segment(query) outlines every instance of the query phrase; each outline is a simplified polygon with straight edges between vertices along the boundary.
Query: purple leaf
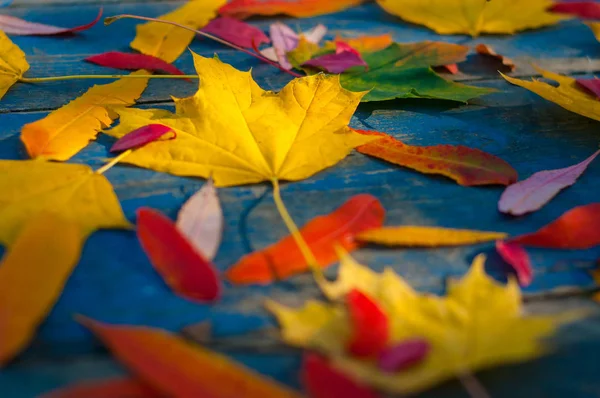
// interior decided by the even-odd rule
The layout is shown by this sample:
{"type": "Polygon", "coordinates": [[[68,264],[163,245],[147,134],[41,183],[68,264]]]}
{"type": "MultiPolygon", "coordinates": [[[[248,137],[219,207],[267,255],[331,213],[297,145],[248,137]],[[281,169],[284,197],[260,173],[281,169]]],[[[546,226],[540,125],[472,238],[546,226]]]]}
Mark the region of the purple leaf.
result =
{"type": "Polygon", "coordinates": [[[391,373],[400,371],[411,367],[419,363],[425,359],[429,352],[431,347],[427,340],[420,338],[416,338],[403,341],[386,349],[379,354],[378,365],[381,370],[391,373]]]}
{"type": "Polygon", "coordinates": [[[131,132],[122,137],[110,148],[110,152],[119,152],[134,148],[140,147],[149,143],[155,141],[168,132],[172,132],[174,135],[171,139],[176,138],[176,133],[170,127],[159,124],[151,124],[142,127],[131,132]]]}
{"type": "Polygon", "coordinates": [[[594,78],[592,79],[576,79],[577,84],[587,91],[589,93],[595,96],[600,99],[600,79],[594,78]]]}
{"type": "Polygon", "coordinates": [[[508,186],[501,196],[498,207],[501,212],[516,215],[521,215],[539,209],[549,201],[561,190],[575,183],[577,179],[585,170],[590,163],[600,154],[600,149],[581,163],[565,168],[553,170],[548,170],[535,173],[527,179],[508,186]]]}
{"type": "Polygon", "coordinates": [[[533,277],[533,272],[530,259],[525,249],[519,243],[500,241],[496,241],[496,250],[506,263],[508,263],[515,271],[520,285],[525,287],[531,284],[533,277]]]}
{"type": "Polygon", "coordinates": [[[257,47],[264,43],[270,43],[271,40],[259,29],[246,23],[233,18],[224,16],[212,20],[201,30],[225,40],[238,46],[251,49],[255,46],[257,47]]]}
{"type": "Polygon", "coordinates": [[[101,7],[96,18],[90,23],[72,28],[67,28],[31,22],[16,17],[5,15],[0,15],[0,30],[1,30],[8,34],[25,36],[32,35],[46,36],[73,33],[89,29],[95,25],[101,18],[103,11],[101,7]]]}
{"type": "Polygon", "coordinates": [[[340,42],[336,42],[336,53],[332,54],[328,54],[314,58],[302,64],[304,66],[309,66],[323,69],[331,73],[341,73],[352,67],[359,66],[363,66],[368,68],[368,64],[363,59],[359,52],[352,48],[346,43],[340,42]]]}

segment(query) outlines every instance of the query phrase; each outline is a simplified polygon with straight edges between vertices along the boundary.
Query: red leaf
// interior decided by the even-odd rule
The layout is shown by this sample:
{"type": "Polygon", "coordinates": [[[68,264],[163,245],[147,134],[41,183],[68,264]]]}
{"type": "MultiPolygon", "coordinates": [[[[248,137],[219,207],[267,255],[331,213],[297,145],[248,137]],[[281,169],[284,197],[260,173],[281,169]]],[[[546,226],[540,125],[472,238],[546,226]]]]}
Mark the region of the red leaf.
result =
{"type": "Polygon", "coordinates": [[[577,84],[586,91],[591,94],[600,99],[600,79],[594,78],[590,79],[576,79],[577,84]]]}
{"type": "Polygon", "coordinates": [[[30,35],[48,36],[55,35],[68,34],[86,30],[92,27],[99,21],[102,16],[103,11],[101,7],[98,14],[93,21],[87,24],[71,28],[66,28],[42,24],[30,22],[16,17],[5,15],[0,15],[0,30],[1,30],[8,34],[25,36],[30,35]]]}
{"type": "Polygon", "coordinates": [[[110,152],[118,152],[140,147],[157,140],[165,134],[171,132],[175,135],[169,139],[176,139],[176,132],[171,129],[170,127],[159,124],[151,124],[137,129],[129,133],[122,137],[110,147],[110,152]]]}
{"type": "MultiPolygon", "coordinates": [[[[358,234],[369,229],[382,227],[383,223],[385,212],[380,202],[371,195],[362,194],[354,196],[333,212],[328,215],[316,217],[301,228],[300,232],[311,249],[319,265],[326,267],[337,261],[338,257],[334,246],[339,245],[347,251],[352,251],[361,245],[353,238],[358,234]]],[[[269,283],[276,278],[283,279],[308,270],[308,266],[294,240],[290,235],[278,242],[264,249],[245,256],[231,268],[227,272],[227,279],[236,284],[269,283]]]]}
{"type": "Polygon", "coordinates": [[[584,19],[600,19],[600,3],[592,1],[582,1],[580,2],[573,2],[557,3],[549,7],[549,11],[556,13],[568,14],[569,15],[574,15],[584,19]]]}
{"type": "Polygon", "coordinates": [[[357,289],[354,289],[346,295],[346,305],[348,310],[351,326],[352,335],[347,345],[347,350],[353,355],[361,358],[374,356],[380,353],[386,346],[388,342],[390,333],[389,321],[387,316],[375,301],[368,296],[357,289]]]}
{"type": "Polygon", "coordinates": [[[587,249],[600,244],[600,202],[587,205],[581,206],[569,210],[556,220],[533,233],[519,236],[508,241],[528,246],[545,248],[564,249],[587,249]]]}
{"type": "Polygon", "coordinates": [[[413,146],[405,144],[389,135],[380,132],[355,130],[359,133],[367,135],[378,135],[382,138],[356,148],[359,152],[382,159],[395,164],[413,169],[426,174],[441,174],[453,179],[461,185],[467,186],[497,184],[508,185],[517,180],[517,172],[504,160],[480,150],[459,145],[413,146]]]}
{"type": "Polygon", "coordinates": [[[302,380],[306,390],[311,398],[378,398],[378,394],[367,387],[360,384],[330,366],[326,359],[314,353],[309,353],[304,356],[302,374],[302,380]]]}
{"type": "Polygon", "coordinates": [[[113,51],[92,56],[85,59],[85,61],[106,67],[125,70],[136,70],[143,69],[155,72],[163,72],[174,75],[183,75],[184,73],[176,67],[159,58],[148,55],[113,51]]]}
{"type": "Polygon", "coordinates": [[[533,277],[533,272],[529,256],[524,248],[517,243],[512,242],[496,241],[496,250],[506,263],[508,263],[515,270],[518,279],[521,286],[528,286],[531,284],[533,277]]]}
{"type": "Polygon", "coordinates": [[[157,272],[161,275],[167,284],[178,294],[188,299],[202,301],[215,301],[220,295],[221,287],[214,266],[195,250],[188,240],[181,234],[172,221],[160,213],[150,208],[141,208],[137,211],[138,223],[137,234],[143,248],[157,272]]]}
{"type": "Polygon", "coordinates": [[[271,40],[267,37],[263,31],[253,26],[239,20],[225,16],[211,20],[201,31],[214,35],[238,46],[252,49],[254,46],[258,47],[264,43],[270,43],[271,40]]]}
{"type": "Polygon", "coordinates": [[[233,0],[219,9],[221,15],[232,16],[236,18],[246,18],[253,15],[274,15],[283,14],[300,18],[321,15],[336,12],[359,4],[366,0],[265,0],[233,0]]]}
{"type": "Polygon", "coordinates": [[[420,338],[416,338],[414,339],[406,340],[387,348],[380,353],[378,359],[378,365],[380,369],[386,372],[393,373],[407,369],[423,361],[427,356],[431,348],[430,344],[427,340],[420,338]]]}
{"type": "Polygon", "coordinates": [[[155,398],[166,397],[160,394],[145,384],[133,378],[116,378],[113,379],[85,382],[79,383],[55,390],[41,396],[40,398],[138,398],[155,398]]]}

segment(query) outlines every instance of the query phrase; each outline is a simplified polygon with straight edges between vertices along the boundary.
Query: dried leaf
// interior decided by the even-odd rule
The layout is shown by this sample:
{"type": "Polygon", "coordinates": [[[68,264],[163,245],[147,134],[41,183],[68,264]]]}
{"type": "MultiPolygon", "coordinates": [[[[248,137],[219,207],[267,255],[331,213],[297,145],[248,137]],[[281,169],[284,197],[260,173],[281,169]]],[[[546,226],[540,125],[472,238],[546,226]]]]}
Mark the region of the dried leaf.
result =
{"type": "Polygon", "coordinates": [[[289,70],[293,68],[288,60],[286,54],[298,47],[301,37],[309,43],[317,44],[323,39],[328,29],[323,25],[318,25],[308,31],[304,32],[299,35],[288,26],[280,22],[270,25],[270,34],[273,42],[273,46],[260,51],[262,55],[274,62],[278,62],[284,69],[289,70]]]}
{"type": "Polygon", "coordinates": [[[366,358],[373,357],[380,353],[387,346],[390,334],[390,323],[387,315],[374,300],[364,293],[357,289],[352,289],[346,296],[346,304],[350,326],[350,337],[346,344],[346,348],[348,353],[356,357],[366,358]]]}
{"type": "Polygon", "coordinates": [[[150,55],[127,53],[123,52],[111,51],[86,58],[85,61],[98,65],[117,69],[130,70],[136,70],[143,69],[154,72],[162,72],[175,75],[183,75],[184,73],[176,67],[166,62],[159,58],[150,55]]]}
{"type": "Polygon", "coordinates": [[[41,396],[40,398],[138,398],[165,398],[164,394],[160,394],[145,384],[133,378],[115,378],[106,380],[83,382],[54,390],[41,396]]]}
{"type": "Polygon", "coordinates": [[[422,362],[427,356],[431,348],[430,344],[425,339],[419,338],[413,338],[401,342],[396,345],[390,347],[386,350],[381,352],[378,358],[378,367],[385,372],[392,373],[404,370],[412,367],[422,362]]]}
{"type": "Polygon", "coordinates": [[[5,15],[0,15],[0,30],[7,34],[28,36],[33,35],[45,36],[52,35],[60,35],[79,32],[89,29],[95,25],[99,21],[102,16],[102,8],[100,8],[98,15],[94,20],[87,24],[71,28],[66,28],[31,22],[16,17],[5,15]]]}
{"type": "Polygon", "coordinates": [[[385,49],[393,43],[393,40],[391,34],[384,34],[376,36],[361,36],[353,38],[343,38],[338,35],[335,39],[336,42],[344,42],[351,47],[355,49],[360,53],[373,52],[385,49]]]}
{"type": "Polygon", "coordinates": [[[560,14],[565,14],[575,16],[584,19],[600,19],[600,4],[594,1],[569,1],[571,2],[556,3],[552,5],[548,9],[549,11],[560,14]]]}
{"type": "Polygon", "coordinates": [[[147,327],[123,326],[114,326],[101,323],[87,318],[79,320],[102,341],[118,360],[144,381],[165,395],[176,397],[194,397],[227,398],[237,397],[252,398],[301,398],[300,394],[228,359],[224,356],[199,346],[192,346],[182,339],[166,331],[147,327]]]}
{"type": "Polygon", "coordinates": [[[509,186],[503,193],[498,204],[499,210],[504,213],[508,213],[514,215],[522,215],[539,209],[547,203],[563,189],[574,184],[583,173],[591,162],[600,154],[600,149],[585,160],[572,166],[560,169],[551,170],[547,170],[535,173],[525,180],[516,183],[509,186]]]}
{"type": "Polygon", "coordinates": [[[496,59],[501,62],[502,66],[509,71],[515,71],[516,67],[515,63],[509,58],[495,52],[495,51],[491,46],[481,43],[475,47],[477,53],[483,55],[489,56],[496,59]]]}
{"type": "Polygon", "coordinates": [[[24,52],[8,38],[5,33],[0,30],[0,99],[4,96],[9,89],[17,82],[30,67],[26,59],[24,52]]]}
{"type": "Polygon", "coordinates": [[[255,15],[264,15],[268,16],[282,14],[288,15],[293,17],[302,18],[338,12],[350,7],[358,5],[365,0],[329,0],[325,1],[319,0],[294,0],[290,1],[282,0],[233,0],[219,9],[219,14],[243,19],[255,15]]]}
{"type": "Polygon", "coordinates": [[[367,64],[359,53],[343,42],[336,42],[336,52],[332,54],[326,54],[312,59],[302,64],[302,66],[307,66],[319,68],[331,73],[341,73],[353,67],[361,66],[369,68],[367,64]]]}
{"type": "Polygon", "coordinates": [[[383,245],[392,246],[425,247],[455,246],[460,245],[469,245],[506,238],[507,234],[499,232],[492,232],[456,229],[433,227],[411,226],[400,226],[398,227],[386,227],[368,230],[357,235],[357,239],[361,241],[383,245]]]}
{"type": "Polygon", "coordinates": [[[384,10],[409,22],[424,25],[440,34],[468,34],[475,37],[483,33],[500,34],[512,34],[523,30],[536,28],[556,24],[565,17],[547,12],[547,8],[553,4],[552,0],[529,0],[525,2],[510,0],[495,0],[491,1],[479,0],[431,0],[424,4],[421,0],[377,0],[377,2],[384,10]]]}
{"type": "Polygon", "coordinates": [[[214,266],[200,253],[194,247],[179,231],[171,221],[160,213],[149,208],[142,208],[137,211],[138,224],[137,235],[143,248],[154,267],[168,285],[178,294],[187,299],[203,302],[217,300],[221,293],[221,285],[214,266]]]}
{"type": "Polygon", "coordinates": [[[513,268],[517,275],[517,277],[521,286],[528,286],[531,284],[533,277],[533,271],[530,259],[527,253],[523,247],[517,243],[507,242],[500,240],[496,242],[496,250],[505,262],[509,264],[513,268]]]}
{"type": "MultiPolygon", "coordinates": [[[[110,107],[115,106],[128,106],[134,104],[146,88],[149,79],[137,78],[122,78],[112,83],[103,85],[97,85],[91,88],[83,95],[51,113],[42,119],[25,125],[21,131],[21,139],[29,155],[33,159],[55,160],[64,161],[69,159],[76,154],[95,138],[99,131],[110,126],[117,115],[110,107]]],[[[132,74],[148,74],[144,70],[132,74]]]]}
{"type": "Polygon", "coordinates": [[[172,139],[176,138],[176,133],[169,127],[158,124],[149,124],[151,125],[144,126],[129,133],[117,140],[110,149],[110,152],[118,152],[140,147],[157,140],[167,133],[173,133],[172,139]]]}
{"type": "Polygon", "coordinates": [[[211,260],[215,257],[221,242],[223,231],[223,214],[219,199],[212,179],[209,179],[200,190],[191,197],[182,207],[178,214],[177,221],[177,228],[207,260],[211,260]]]}
{"type": "MultiPolygon", "coordinates": [[[[195,36],[195,33],[175,26],[156,22],[150,22],[136,26],[136,38],[131,42],[130,47],[144,54],[154,56],[159,58],[169,63],[175,61],[189,46],[195,36]]],[[[205,26],[211,19],[215,17],[217,11],[227,0],[190,0],[179,8],[167,14],[160,16],[159,19],[178,23],[195,29],[199,29],[205,26]]]]}
{"type": "Polygon", "coordinates": [[[479,150],[459,145],[413,146],[405,144],[389,135],[380,132],[355,130],[361,134],[382,137],[376,140],[356,148],[359,152],[382,159],[395,164],[413,169],[426,174],[440,174],[453,179],[461,185],[468,186],[497,184],[504,185],[509,185],[517,180],[517,172],[505,161],[495,156],[479,150]]]}
{"type": "MultiPolygon", "coordinates": [[[[329,266],[337,260],[336,244],[348,251],[356,249],[360,244],[354,240],[355,236],[363,231],[379,227],[383,224],[385,212],[380,202],[371,195],[362,194],[354,196],[333,212],[327,215],[314,218],[301,228],[300,232],[313,253],[319,265],[323,267],[329,266]]],[[[296,274],[306,271],[310,268],[291,235],[264,249],[245,256],[227,271],[227,279],[236,284],[269,283],[277,279],[284,279],[296,274]]]]}
{"type": "Polygon", "coordinates": [[[40,213],[29,220],[22,229],[21,233],[8,250],[0,265],[0,342],[0,368],[26,348],[34,336],[37,329],[62,292],[65,283],[79,259],[85,237],[77,223],[50,213],[40,213]]]}
{"type": "Polygon", "coordinates": [[[201,30],[203,31],[223,39],[238,46],[252,49],[259,46],[264,43],[269,43],[272,41],[260,29],[236,19],[224,16],[212,20],[201,30]]]}
{"type": "Polygon", "coordinates": [[[558,249],[587,249],[600,244],[600,203],[594,203],[577,207],[568,211],[554,221],[535,232],[523,235],[510,239],[509,242],[516,243],[527,246],[558,249]]]}

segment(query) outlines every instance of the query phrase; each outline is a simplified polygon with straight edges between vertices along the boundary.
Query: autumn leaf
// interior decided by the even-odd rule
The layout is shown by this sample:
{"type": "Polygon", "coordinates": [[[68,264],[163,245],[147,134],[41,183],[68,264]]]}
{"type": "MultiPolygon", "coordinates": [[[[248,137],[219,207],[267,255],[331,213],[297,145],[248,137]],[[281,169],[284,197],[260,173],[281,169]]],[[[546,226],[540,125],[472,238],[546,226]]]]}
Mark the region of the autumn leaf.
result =
{"type": "Polygon", "coordinates": [[[583,19],[600,19],[600,4],[594,1],[573,1],[569,2],[556,3],[549,7],[548,10],[555,13],[576,16],[583,19]]]}
{"type": "Polygon", "coordinates": [[[233,18],[227,17],[220,17],[212,20],[201,30],[205,32],[221,38],[238,46],[252,49],[259,46],[264,43],[270,43],[271,40],[263,33],[263,31],[251,25],[233,18]]]}
{"type": "MultiPolygon", "coordinates": [[[[195,36],[194,32],[188,31],[175,26],[163,24],[158,22],[150,22],[136,26],[136,38],[131,42],[130,47],[144,54],[154,56],[159,58],[169,63],[175,61],[189,46],[195,36]]],[[[159,19],[175,22],[195,29],[199,29],[205,26],[211,19],[215,17],[217,11],[227,0],[190,0],[181,7],[167,14],[160,16],[159,19]]]]}
{"type": "Polygon", "coordinates": [[[577,84],[582,89],[587,90],[590,94],[594,95],[597,99],[600,99],[600,79],[596,78],[589,79],[585,79],[577,78],[575,80],[577,84]]]}
{"type": "Polygon", "coordinates": [[[136,70],[143,69],[154,72],[161,72],[176,75],[183,75],[184,73],[176,67],[159,58],[148,55],[128,53],[115,51],[112,51],[85,58],[85,61],[105,67],[128,70],[136,70]]]}
{"type": "Polygon", "coordinates": [[[7,15],[0,15],[0,30],[7,34],[28,36],[35,35],[42,36],[61,35],[83,31],[91,28],[99,21],[102,15],[102,7],[98,13],[97,17],[92,21],[83,25],[71,28],[66,28],[31,22],[15,17],[7,15]]]}
{"type": "Polygon", "coordinates": [[[335,37],[335,42],[343,42],[347,44],[351,47],[355,49],[360,53],[373,52],[385,49],[394,42],[391,34],[383,34],[376,36],[360,36],[352,38],[346,38],[339,36],[335,37]]]}
{"type": "Polygon", "coordinates": [[[27,61],[24,52],[8,38],[5,33],[0,30],[0,99],[4,96],[9,89],[18,81],[22,78],[24,73],[28,70],[30,66],[27,61]]]}
{"type": "Polygon", "coordinates": [[[158,124],[150,124],[130,132],[122,137],[113,144],[110,149],[110,152],[120,152],[141,147],[151,142],[156,141],[168,133],[172,133],[170,139],[176,139],[176,133],[172,131],[170,127],[158,124]]]}
{"type": "MultiPolygon", "coordinates": [[[[333,212],[327,215],[317,217],[313,219],[300,229],[300,233],[314,255],[318,265],[322,267],[329,266],[337,260],[336,244],[348,251],[356,249],[360,244],[354,239],[355,235],[365,230],[380,227],[383,223],[385,212],[380,202],[374,196],[362,194],[354,196],[333,212]]],[[[289,236],[264,249],[245,256],[227,271],[227,280],[237,284],[260,283],[269,283],[276,279],[283,279],[308,270],[309,266],[292,236],[289,236]]]]}
{"type": "Polygon", "coordinates": [[[165,396],[156,392],[145,384],[133,378],[115,378],[105,380],[84,382],[78,383],[54,390],[39,397],[42,398],[106,398],[110,397],[117,398],[163,398],[165,396]]]}
{"type": "Polygon", "coordinates": [[[329,0],[325,1],[319,0],[294,0],[290,1],[282,0],[233,0],[219,9],[219,14],[243,19],[255,15],[264,15],[268,16],[282,14],[288,15],[293,17],[302,18],[326,14],[341,11],[347,8],[361,4],[365,0],[329,0]]]}
{"type": "Polygon", "coordinates": [[[531,284],[533,277],[533,271],[530,258],[525,249],[520,245],[516,243],[502,241],[500,240],[496,242],[496,250],[503,260],[513,268],[517,276],[520,286],[528,286],[531,284]]]}
{"type": "Polygon", "coordinates": [[[79,320],[101,340],[119,361],[146,383],[167,396],[180,397],[200,397],[223,398],[241,397],[248,398],[301,398],[300,394],[245,367],[230,360],[222,355],[199,346],[193,346],[181,338],[160,329],[132,326],[114,326],[101,323],[81,316],[79,320]]]}
{"type": "Polygon", "coordinates": [[[592,31],[598,41],[600,41],[600,22],[588,22],[590,23],[586,23],[586,24],[592,31]]]}
{"type": "Polygon", "coordinates": [[[353,67],[364,67],[368,68],[368,66],[362,57],[360,53],[343,42],[335,42],[336,48],[335,53],[322,55],[311,59],[303,63],[302,66],[307,66],[319,68],[331,73],[341,73],[353,67]]]}
{"type": "Polygon", "coordinates": [[[488,56],[499,61],[504,69],[512,72],[516,69],[516,65],[512,59],[497,53],[491,46],[481,43],[475,47],[476,52],[481,55],[488,56]]]}
{"type": "Polygon", "coordinates": [[[400,226],[398,227],[386,227],[368,230],[357,235],[359,241],[383,245],[392,246],[423,247],[432,247],[466,245],[474,244],[506,238],[507,234],[499,232],[491,232],[433,227],[413,226],[400,226]]]}
{"type": "Polygon", "coordinates": [[[407,145],[387,134],[373,131],[354,130],[360,133],[381,138],[356,148],[361,153],[376,157],[395,164],[413,169],[426,174],[440,174],[453,179],[462,186],[488,185],[492,184],[509,185],[517,180],[517,172],[505,161],[495,156],[479,150],[460,145],[413,146],[407,145]]]}
{"type": "Polygon", "coordinates": [[[377,2],[384,10],[409,22],[424,25],[440,34],[466,34],[476,37],[483,33],[498,34],[512,34],[522,30],[538,28],[558,23],[566,17],[551,13],[547,9],[553,4],[553,0],[529,0],[525,2],[510,0],[432,0],[425,2],[421,0],[377,0],[377,2]]]}
{"type": "Polygon", "coordinates": [[[472,373],[478,370],[500,365],[525,361],[543,354],[548,348],[541,343],[563,323],[577,318],[579,314],[563,314],[551,316],[524,316],[519,287],[512,278],[505,287],[489,277],[484,270],[485,257],[480,254],[475,260],[468,274],[460,280],[449,282],[447,297],[417,293],[400,277],[388,268],[381,275],[358,263],[348,256],[343,256],[337,281],[331,283],[322,278],[319,283],[324,294],[332,303],[310,301],[301,309],[292,309],[269,300],[267,307],[277,318],[281,326],[283,339],[289,344],[320,352],[329,357],[332,366],[354,380],[391,393],[411,394],[416,393],[467,372],[472,373]],[[344,347],[350,335],[350,327],[346,310],[335,303],[356,288],[373,298],[386,311],[391,323],[390,347],[415,338],[427,341],[431,348],[423,361],[412,367],[391,373],[379,369],[376,361],[360,359],[347,354],[344,347]]]}
{"type": "Polygon", "coordinates": [[[350,336],[346,345],[346,350],[353,356],[364,358],[374,357],[384,350],[388,343],[390,332],[390,321],[387,314],[383,311],[379,304],[366,294],[357,289],[353,289],[346,295],[345,300],[350,326],[350,336]]]}
{"type": "Polygon", "coordinates": [[[320,24],[309,30],[298,34],[288,26],[280,22],[277,22],[270,25],[270,36],[274,46],[266,48],[260,51],[261,54],[271,61],[278,62],[284,69],[289,70],[293,68],[287,58],[287,53],[296,49],[302,40],[312,44],[317,45],[323,38],[328,30],[325,26],[320,24]]]}

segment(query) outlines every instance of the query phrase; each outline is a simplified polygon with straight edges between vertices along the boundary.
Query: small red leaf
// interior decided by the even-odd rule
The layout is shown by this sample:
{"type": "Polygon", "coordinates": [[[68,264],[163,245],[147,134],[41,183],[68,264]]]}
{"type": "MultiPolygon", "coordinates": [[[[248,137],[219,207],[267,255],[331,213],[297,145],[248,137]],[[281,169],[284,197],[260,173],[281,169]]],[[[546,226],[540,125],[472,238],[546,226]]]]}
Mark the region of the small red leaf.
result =
{"type": "Polygon", "coordinates": [[[214,266],[195,250],[188,240],[181,234],[172,221],[160,213],[150,208],[140,208],[137,212],[138,222],[137,235],[143,248],[157,272],[161,275],[167,284],[178,294],[186,298],[199,301],[215,301],[220,295],[221,287],[214,266]]]}
{"type": "Polygon", "coordinates": [[[561,249],[587,249],[600,244],[600,203],[593,203],[571,209],[554,221],[533,233],[522,235],[509,240],[509,242],[518,243],[522,245],[535,247],[561,249]]]}
{"type": "Polygon", "coordinates": [[[596,98],[600,99],[600,79],[594,78],[592,79],[576,79],[577,84],[583,89],[590,94],[594,95],[596,98]]]}
{"type": "Polygon", "coordinates": [[[160,394],[145,384],[133,378],[116,378],[113,379],[85,382],[79,383],[55,390],[41,396],[40,398],[107,398],[111,397],[116,398],[155,398],[166,397],[160,394]]]}
{"type": "Polygon", "coordinates": [[[515,270],[520,286],[527,286],[531,284],[533,277],[533,272],[529,256],[524,248],[517,243],[512,242],[496,241],[496,250],[506,263],[508,263],[515,270]]]}
{"type": "Polygon", "coordinates": [[[86,58],[85,61],[101,66],[124,70],[136,70],[143,69],[155,72],[162,72],[174,75],[183,75],[184,73],[176,67],[159,58],[153,56],[142,54],[128,53],[115,51],[111,51],[86,58]]]}
{"type": "Polygon", "coordinates": [[[212,20],[201,30],[204,32],[209,33],[241,47],[252,49],[255,45],[257,47],[264,43],[270,43],[271,40],[267,37],[263,31],[253,26],[246,23],[230,17],[224,16],[212,20]]]}
{"type": "Polygon", "coordinates": [[[134,130],[122,137],[110,147],[110,152],[118,152],[140,147],[157,140],[165,134],[171,132],[174,134],[170,139],[176,138],[176,133],[170,127],[159,124],[150,124],[134,130]]]}
{"type": "Polygon", "coordinates": [[[600,19],[600,3],[593,1],[582,1],[578,2],[571,2],[557,3],[548,8],[551,12],[564,14],[573,15],[583,19],[600,19]]]}
{"type": "Polygon", "coordinates": [[[386,346],[388,342],[390,333],[389,326],[389,321],[387,316],[375,301],[368,296],[357,289],[354,289],[346,295],[346,305],[348,310],[351,326],[351,337],[347,345],[347,350],[353,355],[359,357],[371,357],[380,353],[386,346]]]}
{"type": "Polygon", "coordinates": [[[302,378],[303,384],[308,393],[311,398],[378,398],[378,395],[368,387],[360,384],[330,366],[326,359],[314,353],[309,353],[304,356],[302,371],[302,378]]]}
{"type": "Polygon", "coordinates": [[[8,34],[28,36],[32,35],[45,36],[68,34],[86,30],[94,26],[99,21],[102,16],[103,11],[101,7],[98,14],[94,20],[87,24],[71,28],[66,28],[43,24],[30,22],[16,17],[5,15],[0,15],[0,30],[1,30],[8,34]]]}
{"type": "Polygon", "coordinates": [[[427,340],[420,338],[416,338],[414,339],[406,340],[387,348],[380,353],[378,359],[378,365],[380,369],[386,372],[393,373],[407,369],[423,361],[429,353],[431,346],[427,340]]]}

